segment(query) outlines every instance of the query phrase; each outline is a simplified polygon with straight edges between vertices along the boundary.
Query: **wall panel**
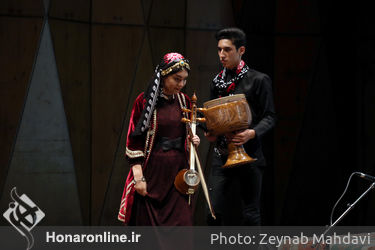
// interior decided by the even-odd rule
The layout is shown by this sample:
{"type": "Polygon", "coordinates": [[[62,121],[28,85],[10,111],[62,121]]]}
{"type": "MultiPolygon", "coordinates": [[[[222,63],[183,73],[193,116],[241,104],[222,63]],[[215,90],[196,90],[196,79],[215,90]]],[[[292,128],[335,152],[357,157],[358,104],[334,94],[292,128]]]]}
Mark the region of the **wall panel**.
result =
{"type": "Polygon", "coordinates": [[[144,23],[143,11],[141,1],[134,1],[112,0],[103,1],[97,0],[92,0],[92,14],[93,22],[103,23],[122,24],[130,24],[143,25],[144,23]]]}
{"type": "Polygon", "coordinates": [[[61,19],[78,21],[89,22],[90,20],[90,8],[91,0],[66,0],[62,1],[51,1],[50,6],[49,12],[49,16],[52,17],[61,19]]]}
{"type": "Polygon", "coordinates": [[[11,156],[23,110],[26,96],[36,54],[42,26],[42,19],[18,19],[14,18],[0,17],[0,38],[1,42],[0,51],[0,72],[1,77],[0,84],[0,149],[0,192],[1,192],[5,181],[8,168],[11,158],[11,156]]]}
{"type": "Polygon", "coordinates": [[[149,33],[153,63],[155,66],[160,63],[161,58],[168,52],[178,52],[184,55],[185,51],[185,36],[184,31],[180,29],[158,28],[150,28],[149,33]]]}
{"type": "Polygon", "coordinates": [[[95,25],[92,31],[92,139],[92,191],[91,195],[92,199],[92,222],[94,225],[99,223],[100,219],[100,214],[103,204],[112,166],[115,159],[115,154],[122,131],[122,124],[127,105],[137,60],[144,33],[142,28],[114,26],[107,26],[95,25]]]}
{"type": "Polygon", "coordinates": [[[31,16],[42,17],[44,13],[43,1],[41,0],[32,1],[26,0],[2,0],[0,3],[0,14],[12,16],[31,16]]]}
{"type": "Polygon", "coordinates": [[[177,1],[169,0],[153,0],[149,25],[153,26],[172,27],[176,27],[183,28],[185,24],[186,8],[186,0],[177,1]]]}
{"type": "Polygon", "coordinates": [[[211,29],[215,30],[223,27],[230,26],[234,26],[234,20],[232,8],[232,1],[228,0],[219,0],[221,1],[213,0],[200,1],[198,0],[189,0],[187,3],[187,28],[204,29],[211,29]]]}
{"type": "MultiPolygon", "coordinates": [[[[44,225],[82,225],[73,159],[67,124],[61,93],[49,26],[47,21],[43,27],[42,35],[28,92],[9,170],[4,191],[7,195],[13,187],[18,187],[20,192],[24,192],[31,196],[35,202],[44,212],[46,216],[43,220],[44,225]]],[[[9,195],[2,198],[2,211],[4,205],[9,206],[9,195]]]]}
{"type": "Polygon", "coordinates": [[[77,183],[79,191],[80,202],[84,223],[89,225],[90,203],[90,195],[91,189],[90,185],[91,161],[91,111],[90,107],[91,103],[90,65],[89,26],[88,24],[69,22],[64,21],[50,20],[51,30],[54,43],[55,57],[60,80],[62,94],[72,148],[75,170],[77,178],[77,183]]]}
{"type": "Polygon", "coordinates": [[[214,32],[206,31],[198,31],[188,30],[186,36],[186,57],[190,60],[191,71],[187,83],[186,88],[186,92],[190,97],[195,90],[198,100],[198,104],[202,105],[205,100],[206,102],[209,98],[209,87],[211,82],[213,78],[221,69],[220,64],[217,53],[217,43],[214,37],[214,32]]]}
{"type": "Polygon", "coordinates": [[[150,44],[147,35],[143,42],[138,59],[131,86],[129,86],[130,90],[129,96],[127,101],[126,110],[123,117],[122,131],[120,141],[116,151],[116,157],[112,168],[111,179],[108,185],[107,193],[105,202],[103,206],[103,213],[101,217],[100,225],[119,225],[121,222],[117,220],[118,213],[123,190],[127,175],[130,169],[125,157],[126,139],[130,117],[133,105],[134,102],[137,96],[147,88],[149,81],[154,72],[154,66],[153,68],[150,48],[150,44]]]}

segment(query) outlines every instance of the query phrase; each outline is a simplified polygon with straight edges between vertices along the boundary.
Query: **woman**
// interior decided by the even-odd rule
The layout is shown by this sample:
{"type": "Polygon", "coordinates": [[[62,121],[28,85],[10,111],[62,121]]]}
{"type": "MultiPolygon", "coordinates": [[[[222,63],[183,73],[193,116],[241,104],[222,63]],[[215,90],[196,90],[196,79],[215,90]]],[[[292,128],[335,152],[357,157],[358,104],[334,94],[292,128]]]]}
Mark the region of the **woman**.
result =
{"type": "MultiPolygon", "coordinates": [[[[126,157],[131,167],[125,186],[118,218],[126,224],[141,226],[154,225],[161,226],[192,225],[192,213],[187,196],[178,192],[174,186],[174,180],[179,170],[187,167],[187,155],[186,151],[188,139],[186,125],[180,122],[184,115],[181,108],[191,107],[188,96],[179,91],[185,86],[190,68],[188,61],[179,53],[168,53],[163,58],[161,62],[157,67],[148,87],[145,93],[141,93],[135,100],[129,124],[126,148],[126,157]]],[[[199,136],[194,136],[191,140],[195,145],[199,145],[199,136]]]]}

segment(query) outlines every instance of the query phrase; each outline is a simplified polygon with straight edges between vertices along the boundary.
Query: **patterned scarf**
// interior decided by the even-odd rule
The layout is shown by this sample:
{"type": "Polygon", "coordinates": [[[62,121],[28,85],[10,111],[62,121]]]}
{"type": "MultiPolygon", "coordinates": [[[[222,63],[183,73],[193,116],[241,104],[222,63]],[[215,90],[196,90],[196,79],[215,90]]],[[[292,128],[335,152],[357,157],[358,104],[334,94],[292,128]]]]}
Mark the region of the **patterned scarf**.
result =
{"type": "Polygon", "coordinates": [[[236,73],[235,77],[234,77],[229,80],[225,81],[225,80],[227,73],[227,69],[225,68],[215,77],[213,81],[215,85],[214,88],[215,91],[217,96],[221,97],[222,96],[226,96],[232,94],[236,86],[236,83],[245,76],[249,69],[249,68],[242,59],[241,61],[236,68],[236,73]]]}
{"type": "Polygon", "coordinates": [[[152,115],[156,105],[164,94],[163,95],[162,81],[161,77],[166,77],[167,75],[175,73],[183,69],[190,70],[190,67],[188,61],[181,54],[177,53],[168,53],[163,57],[161,62],[156,68],[153,76],[144,94],[144,99],[146,100],[145,107],[143,110],[139,120],[132,135],[133,136],[141,135],[143,133],[150,127],[150,123],[152,115]]]}

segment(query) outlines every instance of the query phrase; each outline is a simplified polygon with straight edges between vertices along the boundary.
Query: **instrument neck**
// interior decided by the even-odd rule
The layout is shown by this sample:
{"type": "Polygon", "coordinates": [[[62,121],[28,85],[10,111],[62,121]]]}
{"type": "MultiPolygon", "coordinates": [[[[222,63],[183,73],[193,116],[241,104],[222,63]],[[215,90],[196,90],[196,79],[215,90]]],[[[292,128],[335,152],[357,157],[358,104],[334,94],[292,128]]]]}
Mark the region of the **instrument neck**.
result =
{"type": "MultiPolygon", "coordinates": [[[[193,148],[194,146],[192,142],[190,142],[190,168],[191,170],[195,170],[195,158],[193,148]]],[[[191,130],[193,135],[197,134],[196,133],[196,124],[197,123],[193,122],[191,124],[191,130]]]]}

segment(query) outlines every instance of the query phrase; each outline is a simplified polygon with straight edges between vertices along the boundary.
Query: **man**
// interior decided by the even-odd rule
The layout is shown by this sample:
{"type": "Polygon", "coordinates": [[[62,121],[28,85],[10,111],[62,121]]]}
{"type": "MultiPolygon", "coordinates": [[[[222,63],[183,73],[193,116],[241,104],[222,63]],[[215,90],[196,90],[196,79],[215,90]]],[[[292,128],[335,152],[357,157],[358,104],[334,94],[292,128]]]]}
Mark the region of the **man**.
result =
{"type": "Polygon", "coordinates": [[[209,215],[207,218],[208,225],[223,225],[227,224],[225,218],[231,218],[229,208],[233,205],[227,201],[226,195],[235,195],[240,196],[243,204],[242,213],[242,225],[260,225],[261,221],[260,214],[260,200],[263,169],[266,164],[261,147],[261,137],[275,125],[275,114],[272,91],[272,84],[270,79],[267,75],[249,68],[241,58],[245,52],[246,40],[246,36],[244,32],[237,28],[226,28],[217,32],[215,36],[218,43],[218,54],[220,61],[223,66],[223,70],[214,78],[210,86],[210,98],[213,99],[225,96],[244,93],[251,109],[252,117],[252,123],[249,128],[244,130],[218,137],[214,137],[207,133],[205,134],[209,141],[216,141],[209,180],[209,189],[213,207],[218,219],[214,221],[209,215]],[[227,159],[227,143],[231,141],[238,146],[243,145],[248,155],[258,160],[252,163],[227,169],[222,168],[227,159]],[[235,194],[227,192],[232,185],[236,186],[240,188],[235,194]]]}

